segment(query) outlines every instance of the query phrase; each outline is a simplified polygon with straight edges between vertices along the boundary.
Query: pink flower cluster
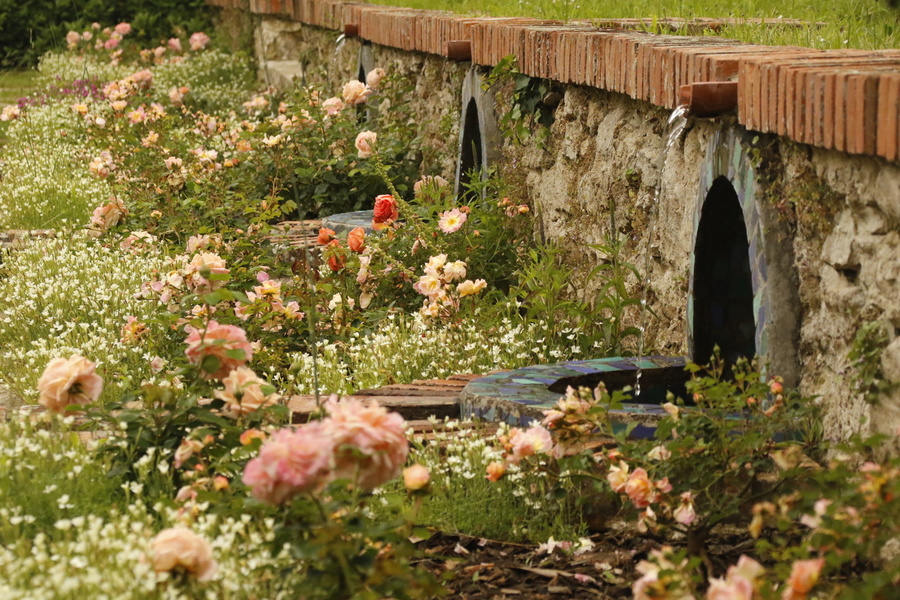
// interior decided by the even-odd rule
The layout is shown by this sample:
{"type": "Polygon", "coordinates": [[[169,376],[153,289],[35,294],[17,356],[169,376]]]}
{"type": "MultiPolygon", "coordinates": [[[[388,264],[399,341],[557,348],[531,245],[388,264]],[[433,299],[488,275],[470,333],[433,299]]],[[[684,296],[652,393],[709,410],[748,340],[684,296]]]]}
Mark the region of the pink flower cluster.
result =
{"type": "MultiPolygon", "coordinates": [[[[247,463],[242,481],[251,488],[254,496],[267,503],[281,504],[301,494],[319,490],[329,482],[338,479],[346,479],[363,489],[372,489],[398,476],[408,454],[408,442],[404,431],[405,423],[400,415],[388,411],[374,402],[366,406],[358,401],[339,401],[333,396],[325,405],[328,416],[321,421],[312,422],[295,429],[287,428],[277,432],[263,444],[257,457],[247,463]]],[[[419,484],[422,480],[421,473],[413,478],[419,484]]]]}
{"type": "Polygon", "coordinates": [[[486,288],[486,283],[483,279],[462,281],[454,288],[451,283],[467,277],[467,264],[463,261],[448,262],[446,253],[431,257],[424,267],[424,274],[413,285],[414,290],[427,297],[420,312],[425,316],[433,318],[438,317],[446,318],[455,314],[459,307],[459,300],[463,297],[476,294],[486,288]]]}
{"type": "Polygon", "coordinates": [[[255,317],[262,320],[262,328],[267,331],[277,332],[282,330],[285,324],[300,320],[305,316],[296,300],[285,303],[281,295],[281,283],[270,279],[266,272],[260,272],[257,277],[261,285],[254,287],[252,292],[247,292],[248,304],[236,302],[234,310],[236,316],[245,321],[255,317]]]}
{"type": "Polygon", "coordinates": [[[498,441],[505,451],[506,455],[503,462],[499,461],[492,462],[487,465],[485,478],[492,482],[498,481],[506,474],[508,464],[518,465],[525,458],[539,454],[552,455],[554,448],[553,440],[549,431],[539,424],[534,423],[528,429],[512,428],[507,431],[501,430],[498,434],[498,441]]]}
{"type": "Polygon", "coordinates": [[[125,217],[128,213],[126,207],[116,197],[111,197],[109,202],[96,208],[92,214],[88,234],[93,237],[99,237],[112,227],[124,221],[125,217]]]}

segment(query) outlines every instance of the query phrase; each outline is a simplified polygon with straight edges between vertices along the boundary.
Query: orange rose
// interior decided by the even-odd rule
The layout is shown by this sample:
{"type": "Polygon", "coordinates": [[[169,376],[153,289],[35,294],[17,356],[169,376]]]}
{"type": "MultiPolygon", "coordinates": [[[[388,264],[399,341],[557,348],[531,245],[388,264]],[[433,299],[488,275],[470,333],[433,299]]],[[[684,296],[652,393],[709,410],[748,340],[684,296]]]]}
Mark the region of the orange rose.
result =
{"type": "Polygon", "coordinates": [[[334,241],[335,231],[331,229],[322,227],[319,231],[317,238],[317,243],[323,246],[329,244],[333,239],[334,241]]]}
{"type": "Polygon", "coordinates": [[[383,228],[385,223],[397,220],[399,217],[399,213],[397,203],[393,196],[389,194],[383,194],[376,197],[373,213],[373,226],[377,229],[383,228]]]}
{"type": "Polygon", "coordinates": [[[366,231],[361,227],[355,227],[348,235],[348,246],[353,252],[360,253],[365,249],[365,241],[366,231]]]}
{"type": "Polygon", "coordinates": [[[333,248],[333,249],[327,259],[328,264],[332,271],[337,272],[344,268],[345,264],[345,259],[343,255],[340,251],[340,242],[336,239],[335,239],[327,243],[326,248],[333,248]]]}

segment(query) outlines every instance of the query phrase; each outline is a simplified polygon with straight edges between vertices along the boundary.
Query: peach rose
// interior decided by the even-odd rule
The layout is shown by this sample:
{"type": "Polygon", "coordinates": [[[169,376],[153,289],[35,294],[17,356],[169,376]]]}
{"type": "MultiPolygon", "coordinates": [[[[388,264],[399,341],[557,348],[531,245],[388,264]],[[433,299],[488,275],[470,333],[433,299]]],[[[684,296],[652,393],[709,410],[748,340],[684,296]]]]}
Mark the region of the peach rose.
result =
{"type": "Polygon", "coordinates": [[[538,454],[548,454],[552,451],[553,445],[552,438],[550,432],[538,423],[532,426],[527,430],[523,431],[517,428],[512,429],[510,434],[509,441],[512,447],[512,455],[511,462],[518,463],[522,458],[538,454]]]}
{"type": "Polygon", "coordinates": [[[607,479],[614,492],[620,493],[624,491],[629,475],[629,468],[628,464],[621,460],[617,466],[611,466],[607,475],[607,479]]]}
{"type": "Polygon", "coordinates": [[[204,539],[185,527],[175,527],[161,531],[150,543],[150,551],[152,555],[152,562],[154,570],[158,572],[163,572],[181,569],[191,576],[202,582],[211,580],[216,575],[217,565],[212,555],[212,549],[209,543],[204,539]]]}
{"type": "Polygon", "coordinates": [[[224,411],[227,416],[234,418],[245,415],[262,408],[276,404],[280,397],[277,393],[266,394],[262,388],[268,384],[256,375],[254,371],[246,367],[237,367],[223,381],[225,390],[215,390],[215,397],[222,400],[226,403],[224,411]]]}
{"type": "Polygon", "coordinates": [[[403,474],[404,484],[407,490],[411,492],[420,490],[424,488],[428,485],[430,478],[429,470],[424,466],[420,464],[415,464],[403,470],[403,474]]]}
{"type": "Polygon", "coordinates": [[[336,476],[354,480],[362,489],[371,489],[383,484],[397,476],[408,455],[408,441],[405,434],[405,421],[399,414],[387,411],[376,402],[366,405],[356,400],[346,400],[340,403],[334,395],[326,404],[326,410],[329,416],[322,423],[335,443],[336,476]]]}
{"type": "Polygon", "coordinates": [[[495,482],[502,478],[506,472],[506,467],[503,463],[494,461],[488,464],[486,468],[486,479],[492,482],[495,482]]]}
{"type": "Polygon", "coordinates": [[[795,561],[792,566],[792,571],[786,583],[787,586],[782,595],[783,600],[805,600],[809,591],[815,586],[818,580],[820,572],[824,565],[824,559],[820,558],[818,559],[802,560],[795,561]]]}
{"type": "Polygon", "coordinates": [[[649,479],[646,471],[642,468],[637,468],[631,474],[625,484],[624,491],[629,497],[636,508],[644,508],[650,505],[655,496],[655,492],[653,484],[649,479]]]}
{"type": "Polygon", "coordinates": [[[363,82],[356,80],[351,80],[344,84],[342,91],[342,97],[344,102],[349,105],[357,105],[365,103],[372,90],[363,82]]]}
{"type": "Polygon", "coordinates": [[[476,294],[486,288],[486,283],[484,279],[478,279],[474,281],[466,280],[457,285],[457,291],[460,297],[463,297],[476,294]]]}
{"type": "Polygon", "coordinates": [[[207,269],[210,274],[225,274],[229,273],[225,260],[215,253],[209,252],[198,252],[192,259],[184,269],[185,275],[185,282],[189,288],[193,290],[197,293],[205,293],[213,291],[220,288],[224,285],[224,281],[215,281],[207,279],[203,274],[207,269]]]}
{"type": "Polygon", "coordinates": [[[360,227],[357,227],[349,232],[347,241],[350,250],[357,253],[361,253],[365,248],[365,241],[366,233],[364,228],[360,227]]]}
{"type": "Polygon", "coordinates": [[[307,424],[297,429],[287,428],[277,431],[262,446],[258,456],[247,463],[243,476],[243,483],[251,488],[252,493],[256,498],[271,504],[281,504],[302,493],[312,491],[323,486],[328,480],[332,463],[334,446],[331,438],[325,429],[321,420],[307,424]]]}
{"type": "Polygon", "coordinates": [[[399,217],[399,211],[397,203],[393,196],[389,194],[383,194],[376,197],[373,212],[373,228],[377,229],[381,229],[391,222],[396,221],[399,217]]]}
{"type": "Polygon", "coordinates": [[[387,74],[383,68],[376,68],[368,72],[366,76],[366,85],[373,90],[377,90],[383,78],[387,74]]]}
{"type": "Polygon", "coordinates": [[[68,359],[55,358],[50,361],[38,381],[39,403],[52,412],[60,413],[65,411],[67,406],[73,404],[82,405],[94,402],[99,398],[103,388],[103,379],[95,373],[95,364],[80,355],[74,355],[68,359]]]}
{"type": "Polygon", "coordinates": [[[190,363],[200,367],[202,377],[222,380],[234,369],[243,365],[252,358],[253,350],[243,329],[237,326],[221,325],[216,320],[210,320],[207,325],[205,331],[189,326],[185,329],[189,334],[185,342],[188,346],[185,353],[190,363]]]}
{"type": "Polygon", "coordinates": [[[377,140],[377,133],[370,131],[364,131],[359,133],[355,141],[355,146],[358,151],[358,158],[363,159],[371,157],[374,151],[377,140]]]}
{"type": "Polygon", "coordinates": [[[341,99],[336,97],[332,97],[327,99],[322,102],[321,106],[327,116],[334,116],[338,114],[344,107],[344,103],[341,99]]]}

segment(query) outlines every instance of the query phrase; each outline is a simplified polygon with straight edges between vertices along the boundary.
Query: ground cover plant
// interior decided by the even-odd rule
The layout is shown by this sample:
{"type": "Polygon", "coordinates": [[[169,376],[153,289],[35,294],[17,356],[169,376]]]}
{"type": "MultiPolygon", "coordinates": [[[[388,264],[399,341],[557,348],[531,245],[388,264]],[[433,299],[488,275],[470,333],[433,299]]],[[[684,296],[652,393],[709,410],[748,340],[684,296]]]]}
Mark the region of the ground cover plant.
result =
{"type": "Polygon", "coordinates": [[[287,95],[254,87],[246,60],[209,48],[209,36],[197,31],[149,49],[133,45],[124,29],[111,48],[86,45],[81,31],[65,53],[46,55],[41,64],[48,88],[0,112],[6,144],[0,153],[0,220],[4,229],[54,229],[3,254],[0,270],[0,376],[19,403],[37,406],[0,423],[0,588],[9,598],[288,598],[432,598],[492,572],[482,563],[456,568],[493,537],[529,550],[527,568],[545,576],[558,561],[570,561],[566,576],[587,592],[637,598],[884,598],[900,583],[896,551],[898,460],[878,458],[879,439],[830,448],[817,435],[817,402],[784,388],[777,376],[742,361],[726,379],[720,365],[693,366],[688,398],[671,398],[651,440],[634,440],[612,430],[607,412],[627,400],[628,390],[568,390],[542,422],[515,428],[435,421],[433,433],[410,433],[402,418],[375,403],[341,401],[330,393],[550,361],[635,352],[637,339],[622,314],[640,301],[628,296],[625,282],[639,273],[620,258],[616,238],[599,248],[609,259],[588,281],[574,282],[555,251],[531,241],[530,206],[498,176],[474,177],[471,191],[457,198],[428,161],[402,99],[410,86],[380,68],[338,90],[301,89],[287,95]],[[361,207],[372,208],[372,230],[320,231],[314,245],[284,261],[275,223],[361,207]],[[297,393],[315,394],[317,409],[308,423],[292,426],[288,400],[297,393]],[[450,534],[474,535],[477,542],[429,554],[450,534]],[[600,292],[594,303],[575,299],[578,286],[590,284],[600,292]],[[601,546],[612,535],[622,541],[613,552],[601,546]]]}
{"type": "Polygon", "coordinates": [[[554,19],[566,21],[600,19],[645,19],[647,30],[666,34],[715,35],[768,45],[794,45],[821,48],[859,48],[863,49],[896,48],[900,43],[898,24],[900,12],[896,3],[873,0],[841,0],[825,3],[807,0],[787,4],[776,0],[733,1],[695,0],[674,2],[665,0],[641,0],[625,3],[608,0],[536,0],[471,2],[467,0],[455,0],[449,3],[426,0],[386,0],[378,3],[430,10],[450,10],[458,13],[497,16],[554,19]],[[711,30],[700,26],[674,27],[658,23],[665,19],[703,19],[795,19],[806,21],[810,25],[738,23],[711,30]]]}

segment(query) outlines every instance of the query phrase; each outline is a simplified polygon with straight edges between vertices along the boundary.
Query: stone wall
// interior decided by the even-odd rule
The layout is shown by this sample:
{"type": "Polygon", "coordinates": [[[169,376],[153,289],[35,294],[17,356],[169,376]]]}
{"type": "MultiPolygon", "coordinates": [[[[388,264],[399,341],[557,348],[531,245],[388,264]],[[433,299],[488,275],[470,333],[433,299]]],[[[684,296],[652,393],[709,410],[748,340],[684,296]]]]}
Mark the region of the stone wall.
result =
{"type": "MultiPolygon", "coordinates": [[[[861,325],[876,321],[884,323],[886,349],[881,356],[881,372],[900,388],[900,165],[880,158],[814,147],[771,134],[749,131],[730,115],[713,119],[691,118],[676,144],[665,153],[669,110],[618,93],[580,85],[558,83],[562,98],[545,141],[521,145],[505,140],[499,164],[505,177],[518,187],[537,213],[537,236],[558,242],[582,275],[604,258],[586,246],[603,242],[613,232],[627,240],[623,257],[643,271],[650,241],[648,303],[654,314],[647,327],[646,346],[664,355],[690,353],[690,295],[698,219],[712,179],[725,177],[732,183],[740,200],[757,262],[753,263],[755,309],[760,317],[756,334],[766,337],[763,349],[773,372],[799,384],[804,394],[820,397],[826,406],[826,436],[837,438],[859,430],[892,433],[900,427],[900,391],[890,392],[873,408],[853,385],[857,367],[847,358],[861,325]],[[659,188],[658,208],[653,206],[659,188]]],[[[333,89],[357,74],[360,39],[348,39],[335,54],[338,33],[274,17],[262,17],[255,30],[261,77],[282,86],[294,81],[326,84],[333,89]]],[[[428,54],[371,44],[373,65],[401,72],[415,81],[415,110],[432,148],[445,155],[441,174],[452,181],[458,146],[461,84],[471,65],[428,54]]],[[[500,113],[508,107],[509,86],[496,89],[500,113]]],[[[635,294],[640,293],[641,281],[629,282],[635,294]]],[[[590,296],[592,289],[573,288],[573,292],[590,296]]]]}

